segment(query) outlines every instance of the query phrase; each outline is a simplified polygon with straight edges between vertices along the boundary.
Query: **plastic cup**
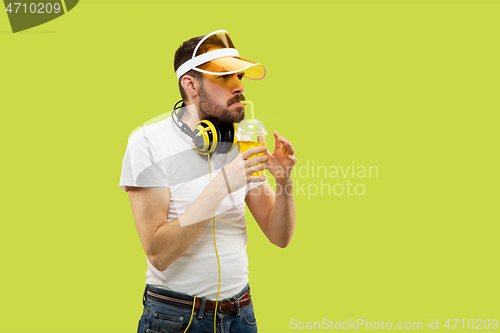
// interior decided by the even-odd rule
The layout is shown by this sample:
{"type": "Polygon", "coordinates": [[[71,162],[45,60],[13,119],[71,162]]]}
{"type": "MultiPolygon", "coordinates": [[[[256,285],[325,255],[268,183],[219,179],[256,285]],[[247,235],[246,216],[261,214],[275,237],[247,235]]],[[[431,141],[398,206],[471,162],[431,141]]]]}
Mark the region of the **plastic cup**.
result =
{"type": "MultiPolygon", "coordinates": [[[[266,130],[262,122],[256,119],[245,119],[238,124],[236,133],[235,133],[240,153],[241,153],[251,148],[266,145],[265,138],[267,134],[266,130]]],[[[262,171],[255,172],[251,175],[256,176],[263,176],[263,169],[262,171]]],[[[257,156],[262,156],[266,153],[263,152],[256,155],[251,156],[250,158],[257,156]]],[[[258,164],[264,164],[263,162],[258,164]]]]}

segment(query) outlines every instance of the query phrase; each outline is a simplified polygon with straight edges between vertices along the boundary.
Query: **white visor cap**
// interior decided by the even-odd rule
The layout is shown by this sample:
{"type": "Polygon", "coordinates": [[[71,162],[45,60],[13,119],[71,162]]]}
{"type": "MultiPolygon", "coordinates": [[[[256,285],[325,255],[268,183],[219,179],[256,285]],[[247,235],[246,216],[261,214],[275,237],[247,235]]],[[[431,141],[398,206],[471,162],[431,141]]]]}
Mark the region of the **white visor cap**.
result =
{"type": "Polygon", "coordinates": [[[193,52],[192,58],[181,65],[176,72],[178,79],[190,70],[195,70],[206,74],[215,75],[227,75],[242,72],[244,72],[244,77],[255,80],[259,80],[264,78],[266,74],[266,69],[262,64],[253,62],[240,57],[238,52],[234,46],[227,31],[223,30],[217,30],[205,36],[198,44],[193,52]]]}

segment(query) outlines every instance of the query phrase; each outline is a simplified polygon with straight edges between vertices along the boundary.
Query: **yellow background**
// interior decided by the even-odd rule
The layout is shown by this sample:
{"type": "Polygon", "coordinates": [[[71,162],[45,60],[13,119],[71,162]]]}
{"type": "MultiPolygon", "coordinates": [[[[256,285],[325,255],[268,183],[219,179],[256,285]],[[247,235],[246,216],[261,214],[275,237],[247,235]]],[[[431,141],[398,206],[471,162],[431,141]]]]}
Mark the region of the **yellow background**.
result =
{"type": "Polygon", "coordinates": [[[286,250],[272,246],[248,215],[250,278],[259,332],[289,332],[291,318],[303,323],[327,319],[336,322],[363,319],[373,322],[422,322],[425,330],[429,320],[439,320],[440,331],[447,318],[468,319],[500,319],[499,220],[498,131],[500,55],[498,43],[500,5],[495,1],[280,1],[232,2],[110,1],[82,0],[71,12],[49,23],[21,33],[11,34],[6,12],[0,13],[0,100],[2,156],[1,263],[0,306],[1,332],[135,332],[141,312],[146,262],[135,228],[127,194],[118,188],[122,160],[129,133],[145,121],[170,110],[179,97],[173,66],[173,52],[186,39],[220,29],[228,30],[243,57],[263,63],[269,72],[264,81],[247,81],[245,96],[254,102],[257,116],[270,131],[276,130],[293,143],[300,166],[378,166],[378,178],[322,178],[296,174],[295,184],[304,186],[296,196],[297,225],[293,241],[286,250]],[[364,184],[364,195],[310,195],[320,184],[364,184]]]}

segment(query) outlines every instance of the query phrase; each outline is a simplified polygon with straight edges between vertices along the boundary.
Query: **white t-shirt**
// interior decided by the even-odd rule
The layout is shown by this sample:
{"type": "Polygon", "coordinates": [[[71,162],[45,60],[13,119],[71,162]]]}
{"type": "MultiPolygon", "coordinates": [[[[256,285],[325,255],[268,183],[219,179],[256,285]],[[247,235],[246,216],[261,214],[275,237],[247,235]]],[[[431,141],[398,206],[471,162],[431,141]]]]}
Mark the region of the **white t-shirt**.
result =
{"type": "MultiPolygon", "coordinates": [[[[170,208],[168,214],[168,221],[172,221],[180,216],[187,210],[210,183],[207,157],[200,154],[193,148],[192,139],[181,131],[174,123],[171,117],[157,123],[143,126],[130,136],[123,161],[120,183],[120,188],[126,191],[125,186],[150,187],[168,187],[170,191],[170,208]]],[[[253,182],[232,194],[233,202],[227,195],[217,210],[215,220],[215,230],[221,269],[221,286],[219,299],[232,297],[244,288],[248,281],[248,272],[247,239],[245,215],[245,197],[249,190],[261,185],[266,182],[253,182]]],[[[174,291],[215,300],[217,296],[218,282],[218,267],[213,238],[213,224],[211,220],[196,242],[177,260],[164,271],[157,271],[146,258],[148,266],[146,283],[161,286],[174,291]]],[[[218,172],[238,155],[237,147],[227,154],[213,154],[210,158],[212,181],[217,176],[218,172]]]]}

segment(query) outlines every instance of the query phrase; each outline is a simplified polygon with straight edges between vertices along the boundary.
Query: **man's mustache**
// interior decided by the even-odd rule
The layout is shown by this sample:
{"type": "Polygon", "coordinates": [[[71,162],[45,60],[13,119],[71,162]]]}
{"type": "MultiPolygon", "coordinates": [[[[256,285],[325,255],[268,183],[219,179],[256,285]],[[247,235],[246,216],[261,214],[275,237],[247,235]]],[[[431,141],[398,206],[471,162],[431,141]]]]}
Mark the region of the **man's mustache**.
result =
{"type": "Polygon", "coordinates": [[[242,95],[237,95],[231,98],[228,102],[228,106],[229,106],[237,102],[244,101],[247,99],[241,94],[242,95]]]}

